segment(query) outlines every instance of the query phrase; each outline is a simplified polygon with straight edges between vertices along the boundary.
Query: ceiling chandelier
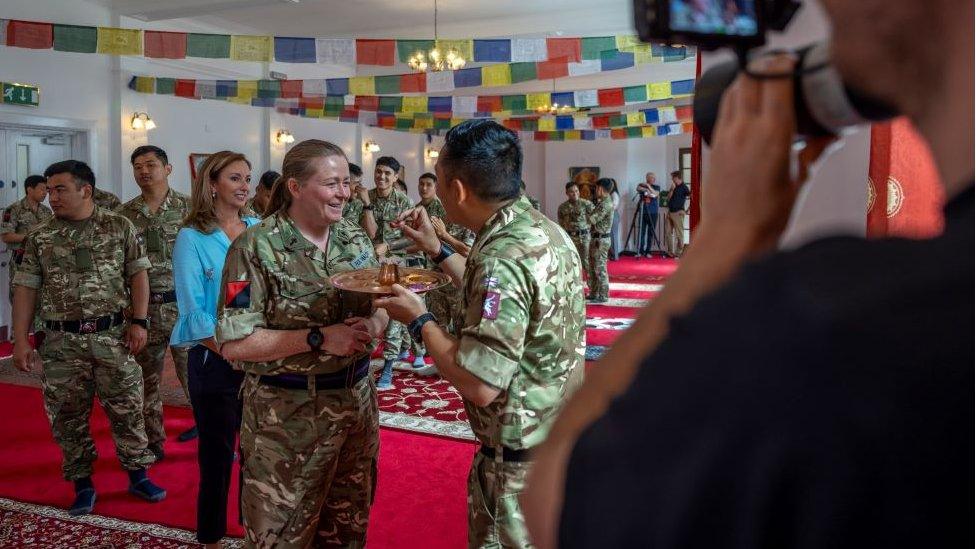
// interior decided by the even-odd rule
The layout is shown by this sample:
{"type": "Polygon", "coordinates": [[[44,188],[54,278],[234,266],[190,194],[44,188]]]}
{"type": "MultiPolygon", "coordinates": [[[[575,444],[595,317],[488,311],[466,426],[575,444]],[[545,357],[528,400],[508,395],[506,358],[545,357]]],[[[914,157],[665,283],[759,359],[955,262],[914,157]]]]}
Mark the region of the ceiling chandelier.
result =
{"type": "Polygon", "coordinates": [[[464,67],[467,61],[459,51],[453,48],[445,49],[441,49],[438,45],[437,20],[437,0],[434,0],[434,47],[429,51],[418,51],[412,54],[406,63],[417,72],[433,71],[456,70],[464,67]]]}

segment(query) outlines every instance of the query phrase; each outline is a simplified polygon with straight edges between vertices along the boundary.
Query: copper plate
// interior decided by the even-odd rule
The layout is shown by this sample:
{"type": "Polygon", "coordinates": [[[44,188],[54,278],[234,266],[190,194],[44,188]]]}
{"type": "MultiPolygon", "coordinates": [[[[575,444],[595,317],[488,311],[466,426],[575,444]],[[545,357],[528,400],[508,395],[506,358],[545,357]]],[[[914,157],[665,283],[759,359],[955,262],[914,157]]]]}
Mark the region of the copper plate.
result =
{"type": "MultiPolygon", "coordinates": [[[[390,285],[381,285],[378,281],[380,268],[368,268],[335,274],[330,277],[331,284],[340,289],[348,291],[384,295],[390,295],[392,291],[390,285]]],[[[427,292],[451,283],[450,277],[444,273],[423,269],[407,267],[399,267],[400,279],[400,285],[418,294],[427,292]]]]}

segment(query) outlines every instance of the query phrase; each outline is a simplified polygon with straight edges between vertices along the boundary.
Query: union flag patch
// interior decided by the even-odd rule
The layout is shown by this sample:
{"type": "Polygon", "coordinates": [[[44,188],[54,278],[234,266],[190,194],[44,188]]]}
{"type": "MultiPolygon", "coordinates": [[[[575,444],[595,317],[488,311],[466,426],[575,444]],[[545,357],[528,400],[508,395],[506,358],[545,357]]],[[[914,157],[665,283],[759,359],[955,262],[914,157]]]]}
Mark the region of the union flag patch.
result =
{"type": "Polygon", "coordinates": [[[227,283],[225,295],[225,308],[246,308],[250,307],[250,281],[236,281],[227,283]]]}

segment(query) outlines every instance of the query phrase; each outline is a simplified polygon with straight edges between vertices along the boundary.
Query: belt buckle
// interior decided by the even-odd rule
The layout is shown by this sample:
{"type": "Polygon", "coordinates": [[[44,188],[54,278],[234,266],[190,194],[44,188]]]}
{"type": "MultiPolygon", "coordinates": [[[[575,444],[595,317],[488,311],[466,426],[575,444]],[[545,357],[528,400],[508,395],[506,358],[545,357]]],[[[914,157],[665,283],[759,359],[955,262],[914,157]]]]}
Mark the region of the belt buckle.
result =
{"type": "Polygon", "coordinates": [[[163,302],[164,297],[162,293],[152,293],[150,296],[150,302],[155,304],[159,304],[163,302]]]}
{"type": "Polygon", "coordinates": [[[89,334],[97,332],[97,321],[93,320],[82,320],[80,323],[79,333],[84,334],[89,334]]]}

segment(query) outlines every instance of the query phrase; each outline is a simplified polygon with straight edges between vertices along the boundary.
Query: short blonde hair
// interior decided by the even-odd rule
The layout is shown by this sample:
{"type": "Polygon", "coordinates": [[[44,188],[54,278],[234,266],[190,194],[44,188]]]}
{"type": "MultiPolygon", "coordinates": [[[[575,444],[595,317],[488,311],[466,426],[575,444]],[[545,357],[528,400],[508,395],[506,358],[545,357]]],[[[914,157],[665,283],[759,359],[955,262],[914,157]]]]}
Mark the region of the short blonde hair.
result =
{"type": "MultiPolygon", "coordinates": [[[[190,210],[183,222],[184,226],[191,227],[205,233],[209,233],[218,228],[218,222],[214,205],[214,198],[209,183],[216,182],[221,172],[232,163],[239,161],[245,162],[250,169],[251,164],[243,154],[231,151],[220,151],[209,156],[201,166],[192,184],[190,200],[190,210]]],[[[241,209],[238,214],[243,216],[245,210],[241,209]]]]}

